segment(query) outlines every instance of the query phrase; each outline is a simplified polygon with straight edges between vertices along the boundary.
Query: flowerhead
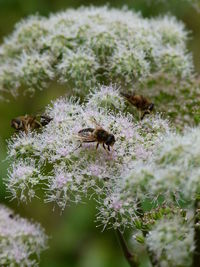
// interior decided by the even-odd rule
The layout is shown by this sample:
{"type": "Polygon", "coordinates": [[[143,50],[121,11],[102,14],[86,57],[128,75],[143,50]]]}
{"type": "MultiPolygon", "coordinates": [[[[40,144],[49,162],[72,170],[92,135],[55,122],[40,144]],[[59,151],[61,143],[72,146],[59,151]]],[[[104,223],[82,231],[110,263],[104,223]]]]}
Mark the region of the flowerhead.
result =
{"type": "Polygon", "coordinates": [[[15,215],[12,210],[0,204],[0,237],[1,241],[0,246],[0,266],[37,266],[37,261],[34,256],[38,256],[46,248],[47,238],[43,230],[39,224],[32,223],[27,220],[22,218],[18,215],[15,215]]]}

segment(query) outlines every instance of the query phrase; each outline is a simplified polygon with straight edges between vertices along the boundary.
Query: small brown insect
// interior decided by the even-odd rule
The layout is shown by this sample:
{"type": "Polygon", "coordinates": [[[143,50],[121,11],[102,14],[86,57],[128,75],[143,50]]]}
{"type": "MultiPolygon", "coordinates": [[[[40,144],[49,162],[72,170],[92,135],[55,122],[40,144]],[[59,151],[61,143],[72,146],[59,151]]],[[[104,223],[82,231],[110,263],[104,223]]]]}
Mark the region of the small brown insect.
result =
{"type": "Polygon", "coordinates": [[[149,114],[153,111],[154,107],[154,104],[151,102],[145,97],[141,95],[132,94],[128,94],[124,93],[121,92],[121,95],[126,98],[127,101],[133,105],[139,110],[141,114],[140,115],[141,120],[143,119],[145,115],[149,114]]]}
{"type": "Polygon", "coordinates": [[[20,116],[15,118],[11,120],[11,127],[12,127],[17,131],[23,131],[27,134],[29,130],[31,131],[35,129],[37,129],[48,124],[48,123],[53,119],[45,115],[37,116],[26,115],[24,116],[20,116]]]}
{"type": "Polygon", "coordinates": [[[105,130],[99,125],[98,125],[95,120],[96,128],[85,128],[79,131],[78,134],[78,138],[80,139],[81,143],[80,148],[82,145],[82,143],[88,143],[97,142],[96,149],[98,149],[99,144],[102,144],[103,148],[107,151],[107,150],[110,151],[110,147],[112,147],[113,146],[115,142],[115,138],[113,134],[110,133],[105,130]],[[107,145],[107,149],[106,147],[107,145]]]}

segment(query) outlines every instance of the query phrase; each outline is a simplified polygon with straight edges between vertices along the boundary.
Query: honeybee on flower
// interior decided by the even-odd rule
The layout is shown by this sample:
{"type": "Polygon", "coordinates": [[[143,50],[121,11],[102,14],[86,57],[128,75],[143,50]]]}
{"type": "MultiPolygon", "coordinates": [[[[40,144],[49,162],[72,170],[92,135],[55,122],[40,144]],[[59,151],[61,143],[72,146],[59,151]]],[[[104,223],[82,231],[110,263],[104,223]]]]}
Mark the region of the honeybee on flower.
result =
{"type": "Polygon", "coordinates": [[[87,128],[81,129],[78,133],[78,138],[80,139],[81,143],[81,147],[82,143],[86,143],[97,142],[96,147],[97,150],[98,148],[100,143],[106,151],[110,151],[110,147],[111,147],[114,145],[115,141],[115,136],[104,129],[98,124],[94,118],[92,120],[96,126],[95,128],[87,128]],[[107,149],[106,147],[107,145],[107,149]]]}
{"type": "Polygon", "coordinates": [[[149,114],[153,111],[154,107],[154,103],[153,103],[148,99],[142,95],[134,94],[136,93],[128,94],[121,92],[121,94],[127,101],[138,109],[140,113],[140,119],[142,120],[145,116],[145,115],[149,114]]]}
{"type": "Polygon", "coordinates": [[[20,116],[15,118],[11,120],[11,127],[15,129],[17,131],[23,131],[27,134],[28,132],[42,127],[46,125],[53,119],[46,115],[37,116],[27,115],[23,115],[25,116],[20,116]]]}

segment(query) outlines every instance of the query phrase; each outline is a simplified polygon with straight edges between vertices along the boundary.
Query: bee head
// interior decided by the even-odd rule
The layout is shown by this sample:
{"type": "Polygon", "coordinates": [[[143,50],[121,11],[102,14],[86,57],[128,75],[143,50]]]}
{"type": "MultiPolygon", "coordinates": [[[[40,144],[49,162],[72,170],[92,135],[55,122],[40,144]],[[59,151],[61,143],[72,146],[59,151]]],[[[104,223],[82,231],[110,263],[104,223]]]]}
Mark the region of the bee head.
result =
{"type": "Polygon", "coordinates": [[[42,115],[41,117],[41,121],[40,121],[42,126],[45,126],[50,123],[51,120],[52,122],[52,118],[49,117],[45,115],[42,115]]]}
{"type": "Polygon", "coordinates": [[[151,103],[148,108],[149,111],[152,111],[154,109],[154,105],[155,104],[151,103]]]}
{"type": "Polygon", "coordinates": [[[113,134],[109,134],[107,139],[105,143],[107,146],[113,146],[115,142],[115,138],[113,134]]]}
{"type": "Polygon", "coordinates": [[[12,119],[11,122],[11,127],[12,127],[17,130],[20,130],[21,129],[23,125],[22,126],[22,121],[20,119],[16,118],[14,119],[12,119]]]}

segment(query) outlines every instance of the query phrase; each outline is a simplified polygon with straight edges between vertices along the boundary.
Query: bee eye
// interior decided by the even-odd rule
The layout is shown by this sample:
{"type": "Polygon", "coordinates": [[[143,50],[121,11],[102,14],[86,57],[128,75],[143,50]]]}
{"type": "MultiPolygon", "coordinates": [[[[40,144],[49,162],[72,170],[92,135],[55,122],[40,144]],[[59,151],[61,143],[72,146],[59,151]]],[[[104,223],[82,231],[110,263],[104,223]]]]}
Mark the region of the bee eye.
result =
{"type": "Polygon", "coordinates": [[[54,120],[53,119],[47,116],[43,115],[41,117],[41,122],[42,126],[45,126],[50,123],[50,121],[54,120]]]}
{"type": "Polygon", "coordinates": [[[107,139],[106,144],[107,145],[111,146],[114,145],[115,141],[115,139],[114,135],[110,134],[107,139]]]}
{"type": "Polygon", "coordinates": [[[16,129],[20,129],[22,127],[22,123],[20,119],[13,119],[11,122],[11,127],[15,128],[16,129]]]}

